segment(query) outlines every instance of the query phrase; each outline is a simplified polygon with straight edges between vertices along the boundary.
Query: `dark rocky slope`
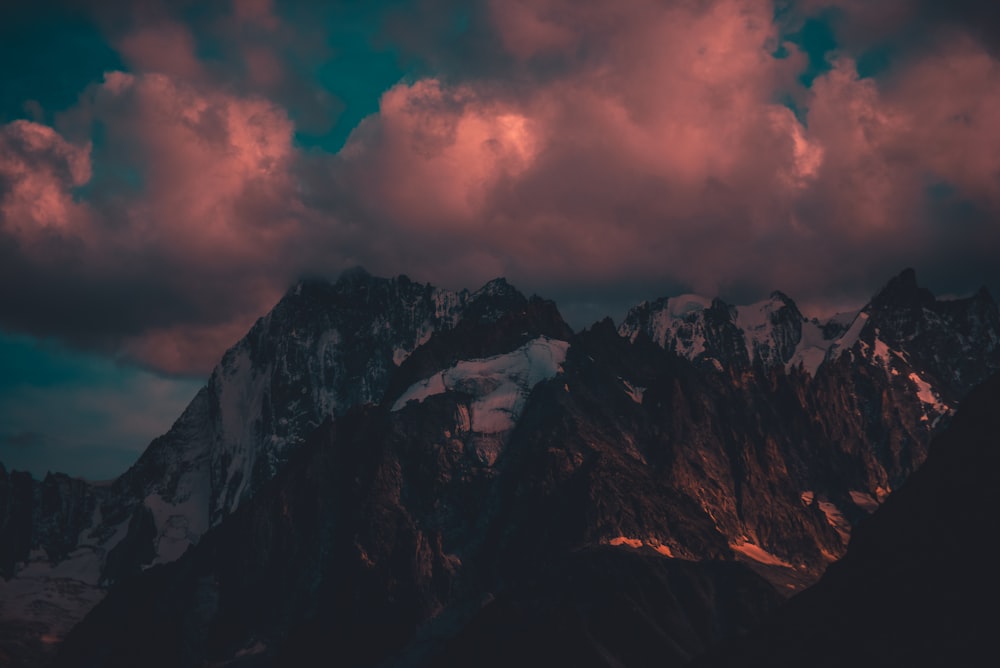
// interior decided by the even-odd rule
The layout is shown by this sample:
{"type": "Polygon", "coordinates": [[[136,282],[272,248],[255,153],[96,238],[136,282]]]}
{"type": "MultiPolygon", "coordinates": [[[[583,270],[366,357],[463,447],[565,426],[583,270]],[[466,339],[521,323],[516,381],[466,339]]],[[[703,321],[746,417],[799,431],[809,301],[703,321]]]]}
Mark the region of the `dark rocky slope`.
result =
{"type": "Polygon", "coordinates": [[[673,628],[686,612],[638,609],[673,646],[664,655],[686,657],[771,604],[768,596],[741,596],[761,583],[745,573],[721,579],[716,561],[742,561],[788,594],[813,582],[844,550],[851,526],[865,517],[923,461],[930,436],[947,422],[969,381],[1000,365],[1000,316],[988,293],[956,301],[935,300],[905,271],[850,321],[810,322],[782,293],[748,310],[719,303],[682,313],[668,300],[633,330],[620,333],[609,320],[573,336],[550,301],[525,297],[500,279],[473,293],[448,293],[401,278],[379,279],[354,271],[335,283],[301,283],[230,352],[171,432],[154,442],[133,469],[108,488],[55,486],[60,500],[26,524],[24,498],[41,498],[40,483],[17,478],[1,540],[10,535],[14,578],[0,585],[0,611],[10,610],[17,588],[42,582],[39,599],[80,583],[53,575],[87,564],[91,597],[76,595],[83,613],[116,581],[111,598],[74,634],[64,661],[116,647],[127,657],[136,637],[185,666],[203,661],[266,661],[332,637],[364,661],[462,656],[463,638],[475,638],[476,621],[527,608],[541,610],[540,624],[559,623],[565,610],[616,608],[601,587],[569,597],[563,574],[604,562],[612,582],[621,563],[646,570],[649,581],[730,582],[736,589],[698,598],[703,610],[730,605],[727,620],[673,628]],[[664,322],[687,338],[684,350],[666,344],[664,322]],[[363,630],[371,620],[383,620],[383,636],[363,630]],[[699,355],[690,354],[702,333],[709,343],[699,355]],[[80,507],[93,519],[79,527],[80,507]]]}
{"type": "Polygon", "coordinates": [[[995,561],[1000,523],[1000,376],[995,376],[968,396],[948,430],[934,441],[927,461],[873,516],[858,527],[845,557],[831,567],[817,585],[792,599],[768,624],[726,651],[698,663],[705,668],[727,666],[984,666],[996,663],[996,633],[1000,595],[1000,574],[995,561]]]}
{"type": "MultiPolygon", "coordinates": [[[[236,665],[307,665],[311,656],[348,665],[457,665],[507,659],[530,663],[532,648],[544,638],[547,657],[572,646],[574,659],[588,665],[642,665],[648,659],[679,663],[746,625],[775,605],[776,594],[740,564],[715,562],[743,560],[781,585],[799,586],[817,577],[843,540],[816,499],[805,505],[801,490],[839,490],[843,497],[878,464],[877,453],[862,446],[877,428],[900,440],[909,432],[886,408],[885,370],[831,366],[829,384],[803,385],[803,376],[772,369],[709,373],[643,339],[629,343],[606,322],[572,338],[561,373],[537,384],[494,459],[481,458],[475,431],[461,425],[483,388],[464,386],[400,407],[391,394],[379,407],[361,408],[321,428],[278,477],[175,564],[154,570],[115,592],[66,640],[61,665],[198,665],[205,661],[236,665]],[[864,379],[879,393],[847,395],[832,373],[846,373],[857,388],[864,379]],[[883,407],[878,411],[848,411],[831,396],[883,407]],[[640,402],[628,388],[645,387],[640,402]]],[[[468,335],[518,345],[490,328],[468,335]]]]}

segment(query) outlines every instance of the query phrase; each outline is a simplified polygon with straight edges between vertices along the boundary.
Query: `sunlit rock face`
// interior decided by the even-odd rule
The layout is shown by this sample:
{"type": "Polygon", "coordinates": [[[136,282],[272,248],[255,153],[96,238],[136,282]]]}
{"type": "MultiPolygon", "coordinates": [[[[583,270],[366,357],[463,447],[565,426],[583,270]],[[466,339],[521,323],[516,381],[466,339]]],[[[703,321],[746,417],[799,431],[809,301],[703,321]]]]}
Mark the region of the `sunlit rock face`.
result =
{"type": "Polygon", "coordinates": [[[950,426],[932,442],[927,462],[858,529],[844,558],[832,566],[816,586],[794,599],[748,635],[696,663],[704,668],[728,666],[772,666],[837,665],[845,662],[863,666],[896,665],[976,665],[991,661],[994,650],[995,608],[1000,589],[994,555],[995,510],[1000,502],[1000,452],[997,435],[1000,431],[1000,376],[994,376],[967,396],[950,426]]]}
{"type": "MultiPolygon", "coordinates": [[[[637,568],[663,593],[686,587],[725,588],[671,608],[651,599],[636,601],[639,616],[659,620],[646,640],[671,657],[693,656],[774,605],[776,591],[786,596],[814,582],[845,549],[854,526],[874,511],[923,462],[931,436],[945,426],[973,380],[999,365],[997,306],[984,291],[966,300],[936,301],[900,275],[862,310],[822,322],[805,318],[782,292],[750,307],[688,296],[638,306],[619,328],[607,320],[573,334],[551,302],[523,296],[501,279],[475,292],[450,293],[403,279],[379,279],[355,271],[335,283],[300,283],[230,351],[171,431],[153,443],[133,469],[107,488],[81,487],[80,498],[101,511],[75,530],[95,544],[94,592],[113,591],[65,645],[64,665],[99,664],[117,655],[142,665],[191,665],[238,660],[281,666],[331,638],[356,664],[421,665],[464,656],[485,637],[491,619],[517,636],[516,617],[534,609],[542,628],[563,628],[569,615],[588,633],[601,626],[598,601],[608,602],[610,582],[637,568]],[[599,562],[613,576],[595,589],[574,589],[566,574],[591,572],[599,562]],[[693,610],[714,611],[722,625],[703,625],[693,610]],[[684,632],[673,625],[693,614],[684,632]],[[139,611],[148,599],[166,603],[139,611]]],[[[628,653],[617,631],[600,642],[628,653]]],[[[27,557],[14,555],[13,572],[22,574],[27,557]]]]}

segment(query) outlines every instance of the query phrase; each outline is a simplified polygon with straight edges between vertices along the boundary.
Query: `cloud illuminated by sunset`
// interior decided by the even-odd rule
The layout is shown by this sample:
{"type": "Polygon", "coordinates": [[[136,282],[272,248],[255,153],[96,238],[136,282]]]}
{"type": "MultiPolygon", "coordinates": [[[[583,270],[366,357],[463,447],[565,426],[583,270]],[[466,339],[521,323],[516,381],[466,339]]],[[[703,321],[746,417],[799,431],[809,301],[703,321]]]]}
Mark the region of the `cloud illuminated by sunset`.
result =
{"type": "MultiPolygon", "coordinates": [[[[122,65],[92,76],[71,106],[0,124],[0,283],[5,284],[2,327],[127,355],[160,371],[201,374],[300,274],[335,275],[350,264],[454,287],[474,287],[501,273],[528,291],[557,292],[570,310],[600,282],[621,297],[614,310],[673,288],[751,297],[780,287],[807,303],[861,298],[902,266],[916,266],[944,289],[960,292],[1000,279],[992,257],[1000,246],[999,62],[990,41],[958,19],[933,29],[923,2],[893,2],[876,12],[867,3],[808,1],[780,5],[753,0],[586,2],[539,0],[465,4],[418,3],[369,18],[382,45],[399,32],[396,13],[414,17],[398,57],[418,65],[372,94],[373,112],[345,131],[342,148],[305,140],[314,127],[336,127],[336,112],[317,74],[337,49],[294,3],[235,2],[223,11],[194,13],[191,4],[138,3],[114,16],[96,6],[91,13],[122,65]],[[462,38],[432,43],[430,7],[463,16],[477,45],[464,54],[462,38]],[[826,20],[841,42],[818,61],[796,34],[805,22],[826,20]],[[870,77],[862,66],[879,47],[899,51],[890,64],[870,77]],[[903,21],[921,28],[921,44],[905,44],[893,26],[903,21]]],[[[346,12],[337,19],[346,25],[363,19],[346,12]]]]}

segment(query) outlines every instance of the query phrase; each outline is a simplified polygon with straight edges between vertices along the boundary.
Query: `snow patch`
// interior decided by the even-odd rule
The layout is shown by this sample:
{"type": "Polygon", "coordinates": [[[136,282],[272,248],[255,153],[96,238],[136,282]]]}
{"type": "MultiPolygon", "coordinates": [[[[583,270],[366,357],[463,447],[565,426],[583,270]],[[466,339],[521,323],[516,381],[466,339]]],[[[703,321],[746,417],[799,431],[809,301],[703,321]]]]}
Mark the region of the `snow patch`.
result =
{"type": "Polygon", "coordinates": [[[741,540],[730,544],[730,548],[748,558],[762,564],[792,568],[791,564],[774,555],[760,547],[752,543],[745,540],[741,540]]]}
{"type": "Polygon", "coordinates": [[[876,336],[874,344],[874,351],[872,355],[872,360],[878,360],[882,367],[888,369],[890,366],[892,352],[886,343],[876,336]]]}
{"type": "Polygon", "coordinates": [[[837,313],[823,323],[813,320],[803,321],[801,331],[801,337],[792,356],[786,365],[786,371],[799,367],[814,377],[818,369],[825,361],[852,348],[858,341],[862,331],[869,318],[868,314],[859,311],[837,313]],[[833,324],[834,333],[829,339],[824,330],[829,330],[833,324]],[[839,337],[835,332],[840,332],[839,337]]]}
{"type": "Polygon", "coordinates": [[[465,393],[475,398],[470,407],[470,430],[482,434],[494,434],[512,429],[520,415],[531,389],[540,382],[554,377],[560,372],[569,346],[567,342],[541,336],[512,352],[487,358],[461,361],[449,368],[416,383],[406,390],[393,405],[392,412],[399,411],[411,401],[422,402],[428,397],[450,391],[465,393]]]}
{"type": "Polygon", "coordinates": [[[171,503],[155,492],[146,496],[143,503],[152,513],[157,532],[156,547],[157,555],[150,566],[175,561],[208,530],[209,521],[207,511],[209,500],[207,477],[204,473],[199,477],[205,479],[202,485],[193,484],[192,480],[186,481],[188,489],[181,502],[171,503]]]}
{"type": "Polygon", "coordinates": [[[814,376],[818,368],[826,358],[827,353],[836,341],[824,337],[822,328],[814,322],[806,321],[802,323],[800,340],[786,366],[786,371],[800,367],[810,375],[814,376]]]}
{"type": "Polygon", "coordinates": [[[626,380],[622,379],[623,384],[626,392],[634,402],[641,405],[644,393],[646,389],[646,387],[634,386],[626,380]]]}
{"type": "MultiPolygon", "coordinates": [[[[667,299],[665,304],[656,312],[651,314],[651,318],[647,328],[647,333],[653,342],[665,349],[669,349],[686,359],[693,360],[704,352],[706,343],[704,323],[700,313],[710,307],[713,300],[693,293],[667,299]]],[[[623,325],[619,333],[634,342],[641,329],[623,325]]]]}
{"type": "Polygon", "coordinates": [[[859,312],[848,329],[837,341],[838,347],[842,350],[847,350],[854,346],[858,340],[863,329],[869,318],[868,314],[864,312],[859,312]]]}
{"type": "MultiPolygon", "coordinates": [[[[916,386],[918,399],[926,406],[939,415],[948,412],[948,406],[941,402],[936,395],[929,383],[914,372],[909,374],[909,380],[916,386]]],[[[921,419],[924,421],[930,420],[926,412],[921,419]]]]}
{"type": "MultiPolygon", "coordinates": [[[[417,333],[413,347],[398,347],[393,350],[393,362],[396,367],[400,366],[415,350],[428,342],[435,331],[433,325],[429,322],[425,322],[417,333]]],[[[440,310],[440,304],[437,308],[440,310]]]]}
{"type": "Polygon", "coordinates": [[[735,325],[743,332],[744,342],[749,359],[753,360],[758,354],[763,360],[769,357],[768,350],[774,348],[774,327],[771,321],[771,314],[783,305],[775,300],[767,300],[749,305],[736,307],[735,325]]]}
{"type": "Polygon", "coordinates": [[[681,319],[691,313],[708,309],[711,305],[712,300],[706,297],[695,294],[686,294],[667,299],[666,312],[674,319],[681,319]]]}
{"type": "Polygon", "coordinates": [[[0,579],[0,626],[4,622],[27,623],[44,627],[42,642],[48,644],[59,643],[73,626],[104,598],[106,590],[99,585],[101,568],[107,554],[125,537],[128,527],[128,519],[115,526],[110,538],[101,544],[94,543],[90,537],[94,527],[90,526],[81,531],[76,548],[60,562],[53,564],[44,549],[32,549],[26,562],[18,566],[14,577],[9,580],[0,579]]]}

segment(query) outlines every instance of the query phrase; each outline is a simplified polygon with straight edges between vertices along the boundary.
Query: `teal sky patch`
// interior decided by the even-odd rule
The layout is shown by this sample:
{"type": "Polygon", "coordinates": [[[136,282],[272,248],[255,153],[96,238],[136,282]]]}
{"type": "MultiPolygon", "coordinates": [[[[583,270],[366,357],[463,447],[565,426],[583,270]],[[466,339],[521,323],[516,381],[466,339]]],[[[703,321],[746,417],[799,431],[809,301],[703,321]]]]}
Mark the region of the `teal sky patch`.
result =
{"type": "Polygon", "coordinates": [[[34,12],[4,9],[0,17],[0,63],[4,70],[3,84],[0,88],[0,123],[19,118],[33,118],[33,112],[25,104],[37,103],[49,121],[52,113],[72,106],[86,86],[101,79],[104,72],[122,68],[122,62],[95,25],[78,16],[53,16],[36,8],[34,12]]]}
{"type": "Polygon", "coordinates": [[[50,470],[95,480],[110,479],[124,472],[153,438],[167,431],[204,382],[200,380],[168,378],[92,354],[76,352],[56,343],[0,332],[0,461],[9,469],[29,470],[38,478],[50,470]]]}
{"type": "Polygon", "coordinates": [[[838,47],[832,26],[832,14],[826,13],[817,17],[813,17],[806,20],[799,31],[786,36],[786,40],[798,46],[808,58],[808,65],[805,71],[799,77],[800,82],[807,87],[811,85],[815,78],[830,70],[829,54],[838,47]]]}

